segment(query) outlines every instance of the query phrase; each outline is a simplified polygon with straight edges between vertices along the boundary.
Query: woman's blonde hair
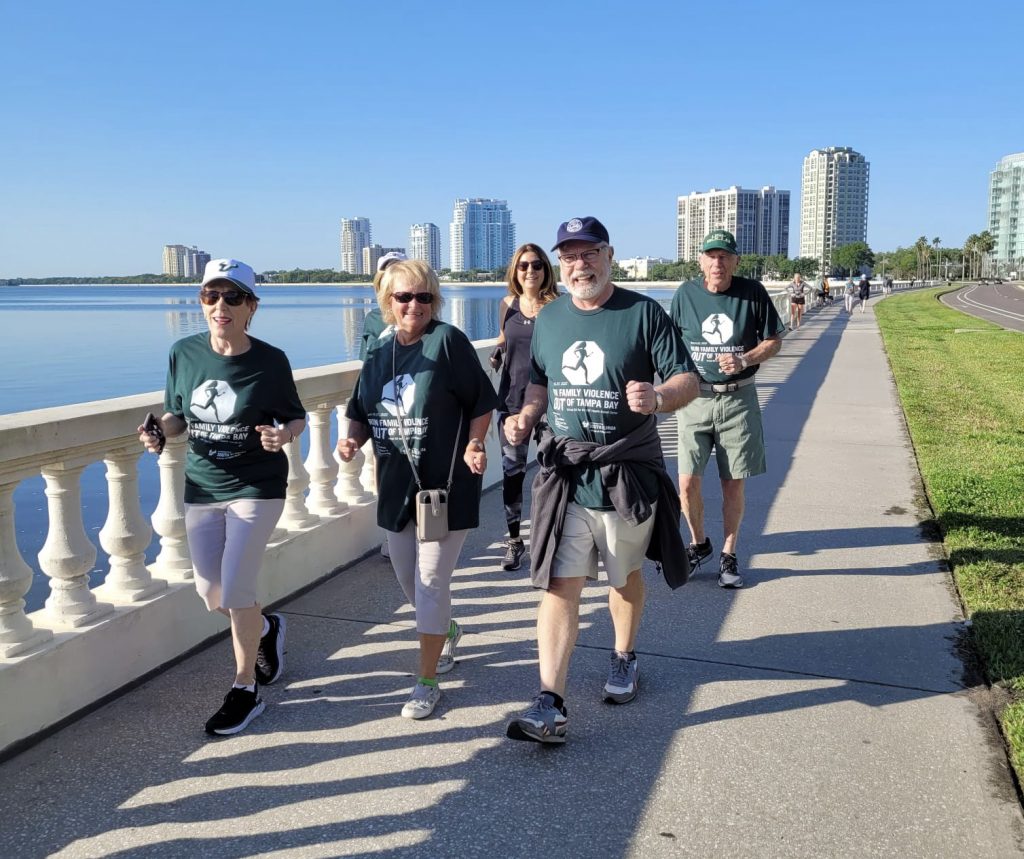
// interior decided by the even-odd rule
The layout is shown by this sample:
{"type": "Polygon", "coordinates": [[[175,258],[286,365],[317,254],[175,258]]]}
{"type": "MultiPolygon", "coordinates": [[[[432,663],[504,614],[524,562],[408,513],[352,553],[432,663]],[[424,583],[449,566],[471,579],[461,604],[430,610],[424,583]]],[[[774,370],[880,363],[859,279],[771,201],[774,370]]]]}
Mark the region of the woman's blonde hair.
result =
{"type": "Polygon", "coordinates": [[[377,297],[382,316],[386,324],[393,325],[396,321],[395,315],[391,307],[391,300],[396,280],[400,278],[407,281],[409,291],[415,292],[428,291],[434,296],[431,315],[431,319],[440,319],[443,300],[437,275],[424,260],[405,260],[389,264],[384,271],[377,297]]]}

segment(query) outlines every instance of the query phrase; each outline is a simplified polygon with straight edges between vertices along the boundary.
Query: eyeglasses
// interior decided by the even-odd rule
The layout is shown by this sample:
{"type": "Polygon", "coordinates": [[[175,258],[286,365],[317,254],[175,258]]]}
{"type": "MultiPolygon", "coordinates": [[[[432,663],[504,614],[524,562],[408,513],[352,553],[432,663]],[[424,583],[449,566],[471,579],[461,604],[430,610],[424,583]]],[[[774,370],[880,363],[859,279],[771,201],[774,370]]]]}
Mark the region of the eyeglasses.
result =
{"type": "Polygon", "coordinates": [[[424,291],[422,292],[400,292],[392,293],[392,298],[403,304],[409,304],[414,298],[420,304],[432,304],[434,299],[433,293],[424,291]]]}
{"type": "Polygon", "coordinates": [[[608,246],[603,246],[600,248],[588,250],[577,253],[567,253],[558,255],[560,262],[566,265],[571,265],[581,259],[586,263],[590,264],[596,261],[602,252],[608,246]]]}
{"type": "Polygon", "coordinates": [[[250,296],[246,293],[239,290],[208,290],[202,289],[199,293],[200,302],[205,305],[212,306],[217,304],[221,298],[230,306],[239,306],[250,296]]]}
{"type": "Polygon", "coordinates": [[[522,261],[518,262],[516,267],[519,272],[525,272],[532,268],[532,270],[538,272],[544,270],[544,263],[540,260],[536,260],[532,261],[522,261]]]}

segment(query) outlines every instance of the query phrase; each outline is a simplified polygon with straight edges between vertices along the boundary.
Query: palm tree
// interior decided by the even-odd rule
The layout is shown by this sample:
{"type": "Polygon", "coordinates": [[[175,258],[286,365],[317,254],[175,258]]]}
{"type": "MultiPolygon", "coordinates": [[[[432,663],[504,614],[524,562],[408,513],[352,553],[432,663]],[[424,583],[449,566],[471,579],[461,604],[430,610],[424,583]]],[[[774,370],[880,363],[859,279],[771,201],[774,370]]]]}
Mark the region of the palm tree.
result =
{"type": "Polygon", "coordinates": [[[929,245],[927,238],[922,234],[915,243],[915,248],[917,255],[917,260],[918,264],[917,271],[917,275],[919,279],[925,279],[925,267],[929,245]]]}
{"type": "Polygon", "coordinates": [[[940,251],[941,239],[934,236],[931,243],[935,250],[936,261],[937,265],[936,274],[936,278],[941,274],[941,255],[940,251]]]}
{"type": "Polygon", "coordinates": [[[974,255],[976,251],[979,238],[977,234],[971,234],[965,241],[963,249],[963,253],[966,257],[969,264],[968,269],[961,274],[965,279],[973,279],[974,275],[974,255]]]}
{"type": "Polygon", "coordinates": [[[994,236],[987,229],[979,233],[976,247],[979,255],[980,262],[983,262],[994,249],[996,244],[994,236]]]}

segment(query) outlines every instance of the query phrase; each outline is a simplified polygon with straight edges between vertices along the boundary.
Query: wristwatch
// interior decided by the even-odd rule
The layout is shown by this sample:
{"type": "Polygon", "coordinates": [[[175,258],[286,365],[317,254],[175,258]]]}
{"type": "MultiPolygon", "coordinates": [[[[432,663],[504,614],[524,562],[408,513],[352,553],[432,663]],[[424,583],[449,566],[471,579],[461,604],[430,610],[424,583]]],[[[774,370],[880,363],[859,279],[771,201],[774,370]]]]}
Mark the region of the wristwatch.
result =
{"type": "Polygon", "coordinates": [[[661,411],[663,404],[663,394],[659,391],[655,390],[656,406],[654,411],[657,412],[661,411]]]}
{"type": "Polygon", "coordinates": [[[745,356],[741,354],[739,357],[741,367],[741,371],[747,369],[749,365],[747,360],[745,356]]]}

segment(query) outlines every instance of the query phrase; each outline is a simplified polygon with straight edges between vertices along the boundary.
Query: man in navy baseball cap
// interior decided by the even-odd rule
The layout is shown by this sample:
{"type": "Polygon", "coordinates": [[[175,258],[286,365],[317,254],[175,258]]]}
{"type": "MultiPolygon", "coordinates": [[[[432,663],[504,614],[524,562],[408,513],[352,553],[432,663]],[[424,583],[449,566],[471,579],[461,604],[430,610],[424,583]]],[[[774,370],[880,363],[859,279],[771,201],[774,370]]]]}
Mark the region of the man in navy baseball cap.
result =
{"type": "Polygon", "coordinates": [[[591,216],[587,216],[580,218],[574,218],[561,224],[558,229],[557,240],[551,250],[556,252],[562,244],[571,241],[580,241],[598,244],[610,244],[609,234],[606,228],[598,219],[591,216]]]}

